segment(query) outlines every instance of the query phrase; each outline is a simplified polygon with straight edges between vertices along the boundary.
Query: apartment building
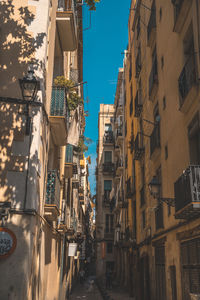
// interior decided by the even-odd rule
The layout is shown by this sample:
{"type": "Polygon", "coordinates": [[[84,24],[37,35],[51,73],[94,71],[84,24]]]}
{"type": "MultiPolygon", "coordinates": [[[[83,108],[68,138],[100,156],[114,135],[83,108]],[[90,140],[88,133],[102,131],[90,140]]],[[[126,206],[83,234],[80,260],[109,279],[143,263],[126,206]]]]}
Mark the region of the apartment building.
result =
{"type": "Polygon", "coordinates": [[[74,176],[77,175],[79,189],[81,173],[80,161],[83,150],[80,146],[80,139],[84,132],[85,122],[83,104],[75,102],[73,107],[69,106],[70,92],[71,87],[77,100],[83,98],[82,83],[82,12],[81,1],[70,0],[62,1],[40,1],[20,0],[9,1],[5,0],[0,2],[1,25],[0,82],[0,121],[1,125],[0,144],[0,193],[1,197],[0,208],[1,233],[0,290],[1,299],[65,299],[71,289],[74,279],[77,275],[80,266],[80,262],[77,253],[70,251],[83,241],[84,232],[84,212],[81,205],[80,193],[74,183],[74,176]],[[60,83],[58,76],[62,76],[64,83],[60,83]]]}
{"type": "MultiPolygon", "coordinates": [[[[145,1],[132,1],[129,19],[129,40],[127,62],[125,70],[126,86],[126,118],[127,126],[126,145],[130,144],[128,150],[126,175],[132,183],[131,192],[128,197],[133,204],[133,222],[135,234],[135,244],[128,250],[133,252],[133,262],[132,293],[135,299],[157,299],[181,300],[198,299],[200,292],[199,269],[200,221],[199,174],[199,124],[200,92],[199,88],[200,56],[200,8],[199,1],[180,0],[176,1],[149,0],[145,1]]],[[[128,184],[125,189],[129,190],[128,184]]]]}
{"type": "Polygon", "coordinates": [[[97,242],[96,251],[96,269],[97,277],[101,279],[103,278],[108,270],[114,270],[114,253],[113,249],[114,239],[114,215],[111,208],[110,203],[110,196],[114,183],[115,166],[114,163],[114,126],[113,122],[115,109],[113,105],[100,104],[100,107],[98,123],[98,128],[99,132],[97,150],[97,170],[96,174],[97,184],[96,215],[96,244],[97,242]]]}

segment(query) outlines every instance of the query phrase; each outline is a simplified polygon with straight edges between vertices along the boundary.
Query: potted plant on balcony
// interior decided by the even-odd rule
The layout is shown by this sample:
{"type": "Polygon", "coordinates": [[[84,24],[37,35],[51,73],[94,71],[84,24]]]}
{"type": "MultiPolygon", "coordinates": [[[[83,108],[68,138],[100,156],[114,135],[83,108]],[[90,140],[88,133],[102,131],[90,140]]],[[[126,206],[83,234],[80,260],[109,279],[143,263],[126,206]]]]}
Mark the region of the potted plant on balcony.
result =
{"type": "Polygon", "coordinates": [[[64,76],[57,76],[54,80],[54,86],[58,87],[62,87],[65,88],[66,92],[67,104],[68,108],[70,111],[75,110],[78,106],[79,105],[83,105],[83,100],[77,93],[77,87],[75,83],[71,80],[66,79],[64,76]]]}

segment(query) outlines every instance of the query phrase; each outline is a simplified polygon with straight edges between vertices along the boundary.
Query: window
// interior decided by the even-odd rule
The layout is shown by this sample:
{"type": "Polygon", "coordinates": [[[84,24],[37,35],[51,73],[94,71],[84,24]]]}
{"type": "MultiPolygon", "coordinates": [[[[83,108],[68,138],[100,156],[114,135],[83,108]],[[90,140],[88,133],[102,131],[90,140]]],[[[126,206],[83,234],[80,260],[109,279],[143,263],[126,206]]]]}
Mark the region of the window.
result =
{"type": "Polygon", "coordinates": [[[199,239],[195,239],[185,242],[183,242],[180,247],[181,251],[181,267],[183,282],[182,281],[183,291],[183,300],[191,299],[190,298],[191,294],[200,294],[200,239],[198,238],[199,239]]]}
{"type": "Polygon", "coordinates": [[[110,123],[106,123],[108,124],[105,124],[105,131],[110,131],[108,132],[112,131],[112,125],[110,123]]]}
{"type": "Polygon", "coordinates": [[[113,243],[111,242],[107,242],[107,253],[110,254],[113,252],[113,243]]]}
{"type": "Polygon", "coordinates": [[[144,229],[146,226],[146,220],[145,209],[142,213],[142,228],[144,229]]]}
{"type": "Polygon", "coordinates": [[[112,151],[105,151],[104,154],[104,162],[107,163],[112,163],[112,151]]]}
{"type": "Polygon", "coordinates": [[[168,156],[168,146],[166,144],[165,149],[165,160],[167,160],[168,156]]]}
{"type": "Polygon", "coordinates": [[[107,200],[109,200],[110,193],[112,188],[112,180],[104,180],[104,198],[107,200]]]}
{"type": "Polygon", "coordinates": [[[164,95],[163,100],[163,110],[167,109],[166,108],[166,97],[164,95]]]}
{"type": "Polygon", "coordinates": [[[114,215],[110,214],[106,214],[105,219],[106,217],[105,228],[105,232],[108,233],[112,233],[113,231],[113,227],[114,215]]]}
{"type": "Polygon", "coordinates": [[[199,118],[198,113],[193,119],[188,128],[188,135],[189,145],[190,163],[192,165],[199,165],[200,163],[200,133],[199,118]]]}

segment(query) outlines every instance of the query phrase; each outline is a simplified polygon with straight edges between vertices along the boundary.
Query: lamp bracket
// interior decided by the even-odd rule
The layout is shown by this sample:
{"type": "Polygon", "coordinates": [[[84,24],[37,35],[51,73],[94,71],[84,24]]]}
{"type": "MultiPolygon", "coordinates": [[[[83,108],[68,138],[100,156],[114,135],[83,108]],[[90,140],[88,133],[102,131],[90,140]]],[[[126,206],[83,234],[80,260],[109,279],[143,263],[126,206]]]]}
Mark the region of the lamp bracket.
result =
{"type": "Polygon", "coordinates": [[[163,202],[164,202],[169,206],[170,206],[174,207],[175,205],[175,199],[173,198],[158,198],[158,201],[163,202]]]}
{"type": "Polygon", "coordinates": [[[11,202],[5,201],[7,202],[1,201],[0,204],[0,219],[2,222],[2,226],[4,226],[4,223],[8,218],[10,212],[11,206],[11,202]]]}

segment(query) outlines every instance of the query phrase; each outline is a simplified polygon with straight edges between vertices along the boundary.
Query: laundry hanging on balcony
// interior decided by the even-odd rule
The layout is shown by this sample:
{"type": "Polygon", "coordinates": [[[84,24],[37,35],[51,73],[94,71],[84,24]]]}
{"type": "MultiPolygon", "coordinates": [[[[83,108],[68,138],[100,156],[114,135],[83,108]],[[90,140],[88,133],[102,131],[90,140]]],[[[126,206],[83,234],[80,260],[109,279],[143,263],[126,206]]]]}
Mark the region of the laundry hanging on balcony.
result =
{"type": "Polygon", "coordinates": [[[74,146],[78,146],[79,141],[79,137],[80,127],[78,113],[78,109],[76,109],[76,110],[73,117],[71,122],[70,125],[67,139],[67,143],[72,145],[74,146]]]}

